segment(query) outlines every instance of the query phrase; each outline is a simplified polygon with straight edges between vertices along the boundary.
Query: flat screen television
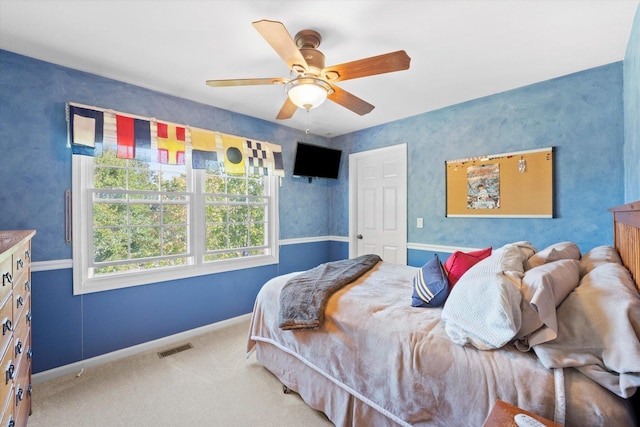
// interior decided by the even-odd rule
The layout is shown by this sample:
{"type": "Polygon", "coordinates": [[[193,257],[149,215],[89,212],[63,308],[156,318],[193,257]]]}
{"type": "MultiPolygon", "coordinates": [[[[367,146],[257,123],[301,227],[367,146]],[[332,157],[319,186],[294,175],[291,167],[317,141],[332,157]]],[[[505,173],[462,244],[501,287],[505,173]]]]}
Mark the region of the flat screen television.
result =
{"type": "Polygon", "coordinates": [[[342,151],[340,150],[299,142],[298,141],[295,159],[293,173],[294,176],[302,176],[311,178],[315,177],[337,179],[338,175],[342,151]]]}

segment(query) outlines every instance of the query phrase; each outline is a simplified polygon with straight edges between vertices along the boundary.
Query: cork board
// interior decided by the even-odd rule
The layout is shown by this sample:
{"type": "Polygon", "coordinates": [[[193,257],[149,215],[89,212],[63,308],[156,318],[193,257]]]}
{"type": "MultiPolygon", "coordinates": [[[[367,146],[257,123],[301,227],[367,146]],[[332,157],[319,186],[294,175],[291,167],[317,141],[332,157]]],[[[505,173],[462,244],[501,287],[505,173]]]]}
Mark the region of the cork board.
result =
{"type": "Polygon", "coordinates": [[[446,177],[447,217],[530,217],[553,218],[553,147],[445,161],[446,177]]]}

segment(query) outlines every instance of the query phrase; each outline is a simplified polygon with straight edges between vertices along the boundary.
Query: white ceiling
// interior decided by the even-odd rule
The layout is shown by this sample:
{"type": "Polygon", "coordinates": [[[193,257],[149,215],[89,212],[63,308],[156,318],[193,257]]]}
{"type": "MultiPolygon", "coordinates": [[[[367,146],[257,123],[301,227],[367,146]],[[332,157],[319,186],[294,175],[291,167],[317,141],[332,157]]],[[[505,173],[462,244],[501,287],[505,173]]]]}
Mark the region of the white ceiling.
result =
{"type": "Polygon", "coordinates": [[[428,0],[266,1],[244,0],[221,1],[115,0],[0,0],[0,48],[66,66],[303,130],[319,135],[335,136],[624,59],[638,0],[583,1],[579,0],[428,0]],[[299,109],[292,119],[276,122],[275,118],[286,97],[281,85],[216,88],[205,86],[206,79],[290,77],[286,65],[250,23],[262,19],[281,21],[293,36],[300,30],[309,28],[319,32],[323,39],[319,49],[325,54],[327,66],[403,49],[412,57],[410,70],[345,81],[338,86],[376,106],[371,113],[361,116],[329,101],[308,113],[299,109]]]}

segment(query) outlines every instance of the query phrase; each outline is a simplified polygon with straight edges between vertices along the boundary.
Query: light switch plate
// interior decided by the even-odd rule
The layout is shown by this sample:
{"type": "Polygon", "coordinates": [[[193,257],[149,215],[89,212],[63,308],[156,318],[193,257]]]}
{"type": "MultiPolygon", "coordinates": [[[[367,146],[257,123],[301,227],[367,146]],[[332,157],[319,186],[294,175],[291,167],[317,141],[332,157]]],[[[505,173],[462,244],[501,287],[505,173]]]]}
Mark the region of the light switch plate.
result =
{"type": "Polygon", "coordinates": [[[417,228],[423,228],[423,218],[417,218],[417,228]]]}

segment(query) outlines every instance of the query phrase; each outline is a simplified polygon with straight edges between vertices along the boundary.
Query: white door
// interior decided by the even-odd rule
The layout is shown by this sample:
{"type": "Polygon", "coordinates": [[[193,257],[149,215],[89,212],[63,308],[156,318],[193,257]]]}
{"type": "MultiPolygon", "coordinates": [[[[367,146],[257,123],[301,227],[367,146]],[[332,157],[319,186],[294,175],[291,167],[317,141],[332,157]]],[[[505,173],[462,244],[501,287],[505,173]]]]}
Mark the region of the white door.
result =
{"type": "Polygon", "coordinates": [[[349,202],[350,216],[349,237],[351,258],[370,253],[378,254],[384,261],[402,264],[407,263],[407,163],[406,144],[402,144],[369,151],[351,154],[349,158],[349,202]]]}

